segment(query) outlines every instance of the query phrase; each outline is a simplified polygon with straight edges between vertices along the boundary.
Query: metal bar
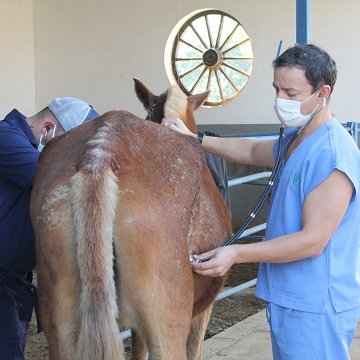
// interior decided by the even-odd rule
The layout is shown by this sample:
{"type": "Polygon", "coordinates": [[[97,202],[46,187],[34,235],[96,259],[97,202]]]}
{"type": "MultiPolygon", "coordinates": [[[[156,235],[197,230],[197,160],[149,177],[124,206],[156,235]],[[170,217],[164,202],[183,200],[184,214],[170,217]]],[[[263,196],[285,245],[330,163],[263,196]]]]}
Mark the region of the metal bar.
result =
{"type": "Polygon", "coordinates": [[[251,138],[255,138],[259,140],[263,140],[263,138],[266,138],[266,140],[278,138],[279,136],[279,132],[262,132],[260,133],[251,133],[235,134],[225,135],[221,135],[221,137],[226,138],[244,138],[242,137],[251,138]]]}
{"type": "Polygon", "coordinates": [[[358,144],[358,123],[356,122],[347,122],[346,128],[350,134],[353,138],[356,144],[358,144]]]}
{"type": "Polygon", "coordinates": [[[230,180],[228,180],[228,186],[231,187],[237,185],[242,184],[255,180],[263,178],[268,177],[271,175],[271,172],[262,172],[260,173],[254,174],[230,180]]]}
{"type": "Polygon", "coordinates": [[[279,56],[281,53],[283,41],[281,40],[280,40],[277,53],[276,58],[279,57],[279,56]]]}
{"type": "Polygon", "coordinates": [[[296,0],[296,42],[300,44],[306,44],[310,43],[310,0],[296,0]]]}
{"type": "Polygon", "coordinates": [[[251,228],[244,231],[239,238],[240,239],[247,236],[261,231],[266,229],[266,223],[262,223],[264,224],[261,224],[251,228]]]}
{"type": "Polygon", "coordinates": [[[235,287],[224,291],[219,294],[218,295],[215,300],[216,301],[232,295],[236,293],[244,290],[248,288],[256,285],[257,281],[257,279],[253,279],[255,280],[252,280],[243,284],[239,285],[235,287]]]}
{"type": "Polygon", "coordinates": [[[120,333],[120,335],[119,335],[122,340],[124,340],[130,337],[131,337],[131,330],[129,329],[127,330],[126,330],[120,333]]]}
{"type": "Polygon", "coordinates": [[[253,236],[255,235],[249,235],[251,236],[247,236],[243,238],[242,239],[242,240],[252,242],[260,242],[264,240],[264,236],[262,235],[253,236]]]}

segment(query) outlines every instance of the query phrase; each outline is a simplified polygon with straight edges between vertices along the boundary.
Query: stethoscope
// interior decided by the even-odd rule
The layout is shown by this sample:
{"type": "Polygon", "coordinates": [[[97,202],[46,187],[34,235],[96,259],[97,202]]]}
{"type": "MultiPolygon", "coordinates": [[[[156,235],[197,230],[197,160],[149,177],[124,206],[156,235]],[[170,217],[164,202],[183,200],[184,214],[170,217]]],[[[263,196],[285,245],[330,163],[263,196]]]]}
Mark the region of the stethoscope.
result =
{"type": "MultiPolygon", "coordinates": [[[[282,126],[279,133],[278,148],[276,161],[272,172],[269,178],[268,182],[264,191],[260,199],[250,214],[236,233],[233,234],[232,237],[223,244],[222,247],[231,245],[232,244],[239,239],[242,234],[247,228],[257,215],[263,206],[278,176],[284,159],[290,147],[295,140],[303,129],[304,127],[300,128],[291,138],[282,151],[283,142],[285,137],[284,130],[284,126],[282,126]]],[[[190,255],[190,263],[199,263],[204,262],[203,260],[194,258],[193,255],[190,255]]]]}

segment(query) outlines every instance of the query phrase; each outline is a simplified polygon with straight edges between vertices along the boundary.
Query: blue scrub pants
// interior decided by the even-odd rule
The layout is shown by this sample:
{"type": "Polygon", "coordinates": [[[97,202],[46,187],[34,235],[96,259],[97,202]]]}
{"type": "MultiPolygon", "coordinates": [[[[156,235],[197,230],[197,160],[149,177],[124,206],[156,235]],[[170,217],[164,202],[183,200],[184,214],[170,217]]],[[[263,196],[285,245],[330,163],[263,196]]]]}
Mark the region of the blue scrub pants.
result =
{"type": "Polygon", "coordinates": [[[357,322],[360,315],[360,307],[339,313],[336,313],[328,296],[325,309],[325,313],[310,313],[282,307],[271,303],[267,303],[267,314],[268,322],[270,326],[273,356],[273,360],[350,360],[349,351],[350,346],[356,331],[357,322]]]}
{"type": "Polygon", "coordinates": [[[25,360],[24,352],[25,354],[26,337],[29,324],[25,321],[19,320],[19,313],[22,307],[21,303],[16,300],[16,298],[9,288],[5,287],[0,281],[0,360],[25,360]]]}

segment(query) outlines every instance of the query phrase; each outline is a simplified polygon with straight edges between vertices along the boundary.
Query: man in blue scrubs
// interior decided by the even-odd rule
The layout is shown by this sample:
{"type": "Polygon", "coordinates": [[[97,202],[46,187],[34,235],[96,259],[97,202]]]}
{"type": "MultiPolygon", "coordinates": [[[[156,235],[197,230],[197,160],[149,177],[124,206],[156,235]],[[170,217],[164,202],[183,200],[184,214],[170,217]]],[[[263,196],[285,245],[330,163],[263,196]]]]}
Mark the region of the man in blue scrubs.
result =
{"type": "MultiPolygon", "coordinates": [[[[273,188],[264,243],[238,244],[216,249],[197,256],[206,262],[192,264],[194,272],[207,276],[223,276],[234,263],[260,262],[256,295],[267,302],[267,315],[271,331],[273,358],[277,360],[306,359],[349,360],[349,348],[355,334],[360,308],[360,153],[354,141],[347,131],[332,115],[329,106],[329,100],[337,78],[336,62],[323,50],[311,44],[299,45],[290,48],[274,60],[275,113],[282,124],[286,127],[282,150],[296,133],[297,135],[281,165],[279,176],[273,188]]],[[[233,162],[274,167],[278,152],[279,140],[261,141],[243,138],[216,138],[204,136],[201,143],[204,149],[233,162]]],[[[164,119],[163,125],[196,138],[198,136],[190,132],[179,119],[164,119]]]]}
{"type": "Polygon", "coordinates": [[[50,139],[67,131],[85,121],[95,118],[98,114],[85,102],[75,98],[66,97],[55,99],[44,109],[35,115],[27,118],[14,108],[0,123],[0,356],[1,360],[14,360],[25,359],[24,355],[28,325],[31,319],[33,308],[36,304],[36,296],[35,287],[31,284],[32,278],[32,271],[35,265],[34,236],[29,214],[29,206],[33,179],[40,152],[46,143],[50,139]]]}

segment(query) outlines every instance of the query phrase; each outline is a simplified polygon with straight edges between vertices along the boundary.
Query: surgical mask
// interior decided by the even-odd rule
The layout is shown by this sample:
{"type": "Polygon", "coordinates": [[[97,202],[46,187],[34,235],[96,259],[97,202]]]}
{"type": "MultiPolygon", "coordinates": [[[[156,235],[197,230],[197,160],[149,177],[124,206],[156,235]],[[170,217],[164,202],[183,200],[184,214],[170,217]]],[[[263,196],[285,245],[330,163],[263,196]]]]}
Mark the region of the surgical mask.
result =
{"type": "MultiPolygon", "coordinates": [[[[304,115],[301,112],[301,105],[304,103],[317,93],[316,92],[311,95],[305,100],[303,102],[294,100],[289,100],[278,98],[275,99],[275,104],[274,109],[277,116],[279,120],[284,126],[300,128],[305,126],[316,114],[315,113],[319,106],[319,103],[310,114],[304,115]]],[[[325,97],[324,102],[322,108],[325,106],[325,97]]]]}
{"type": "MultiPolygon", "coordinates": [[[[47,141],[46,140],[44,136],[44,145],[42,144],[43,134],[43,132],[40,137],[38,148],[38,151],[41,152],[46,144],[47,141]]],[[[52,139],[53,138],[55,137],[56,129],[56,125],[55,123],[52,135],[52,139]]],[[[45,136],[47,135],[47,131],[46,130],[45,136]]]]}

